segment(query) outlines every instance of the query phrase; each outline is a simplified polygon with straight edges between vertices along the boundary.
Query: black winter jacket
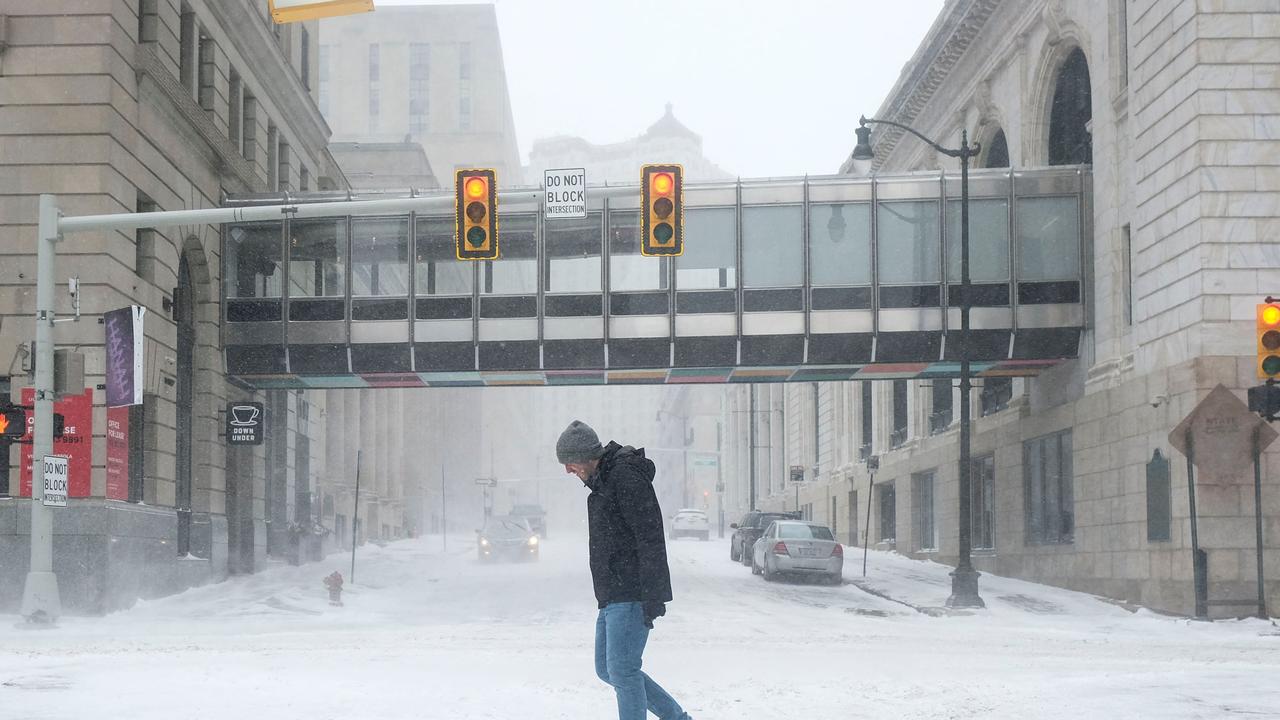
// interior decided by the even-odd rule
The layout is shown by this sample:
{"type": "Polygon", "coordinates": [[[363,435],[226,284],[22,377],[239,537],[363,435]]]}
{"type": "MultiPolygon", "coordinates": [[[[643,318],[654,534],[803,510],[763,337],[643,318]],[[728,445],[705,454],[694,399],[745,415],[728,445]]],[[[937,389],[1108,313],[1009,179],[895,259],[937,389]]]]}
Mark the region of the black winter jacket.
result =
{"type": "Polygon", "coordinates": [[[652,484],[656,472],[654,463],[644,456],[644,451],[610,442],[601,458],[596,472],[585,482],[591,492],[587,499],[589,532],[590,563],[596,598],[600,608],[615,602],[670,602],[672,596],[661,511],[652,484]]]}

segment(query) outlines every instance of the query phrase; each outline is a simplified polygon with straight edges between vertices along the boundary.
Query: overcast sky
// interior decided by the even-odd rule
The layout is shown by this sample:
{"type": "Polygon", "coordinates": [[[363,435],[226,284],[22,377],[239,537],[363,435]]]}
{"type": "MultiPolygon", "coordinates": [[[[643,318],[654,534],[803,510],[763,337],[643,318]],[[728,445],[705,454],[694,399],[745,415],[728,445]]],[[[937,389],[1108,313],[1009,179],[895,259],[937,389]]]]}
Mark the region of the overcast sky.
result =
{"type": "MultiPolygon", "coordinates": [[[[673,102],[676,117],[703,137],[705,154],[725,170],[746,177],[834,173],[852,148],[857,117],[874,114],[943,6],[942,0],[495,0],[520,151],[526,161],[533,139],[561,134],[576,135],[601,145],[637,136],[662,115],[665,103],[673,102]]],[[[378,0],[378,4],[447,4],[430,0],[378,0]]]]}

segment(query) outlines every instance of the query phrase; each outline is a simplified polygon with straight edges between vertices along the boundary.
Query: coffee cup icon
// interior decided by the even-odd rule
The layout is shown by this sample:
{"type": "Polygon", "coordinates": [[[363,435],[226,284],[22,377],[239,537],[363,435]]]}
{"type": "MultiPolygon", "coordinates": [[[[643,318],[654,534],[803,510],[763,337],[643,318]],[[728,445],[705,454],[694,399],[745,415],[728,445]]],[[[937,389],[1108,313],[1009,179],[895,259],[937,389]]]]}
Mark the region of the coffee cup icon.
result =
{"type": "Polygon", "coordinates": [[[241,406],[233,406],[231,410],[232,416],[231,424],[235,426],[250,426],[255,425],[260,412],[259,408],[253,405],[243,405],[241,406]]]}

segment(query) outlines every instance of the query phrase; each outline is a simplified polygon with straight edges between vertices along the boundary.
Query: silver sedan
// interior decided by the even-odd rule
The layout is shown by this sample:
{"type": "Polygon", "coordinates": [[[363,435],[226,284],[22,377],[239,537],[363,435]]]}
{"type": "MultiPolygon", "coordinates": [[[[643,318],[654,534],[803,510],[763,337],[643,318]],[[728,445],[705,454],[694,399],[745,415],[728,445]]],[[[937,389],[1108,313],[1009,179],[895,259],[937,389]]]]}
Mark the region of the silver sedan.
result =
{"type": "Polygon", "coordinates": [[[818,577],[832,584],[842,583],[843,557],[843,546],[835,540],[831,529],[819,523],[787,520],[773,522],[754,545],[752,563],[753,574],[763,574],[764,578],[771,581],[781,574],[818,577]]]}

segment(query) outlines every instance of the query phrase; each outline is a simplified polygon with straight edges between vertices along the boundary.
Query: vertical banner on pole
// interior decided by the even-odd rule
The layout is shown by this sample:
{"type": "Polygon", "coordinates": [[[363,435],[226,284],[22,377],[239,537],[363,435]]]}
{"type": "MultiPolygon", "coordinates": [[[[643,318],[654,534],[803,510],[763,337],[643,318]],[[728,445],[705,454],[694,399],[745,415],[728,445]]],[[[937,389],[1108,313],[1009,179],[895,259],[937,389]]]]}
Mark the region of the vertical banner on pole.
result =
{"type": "Polygon", "coordinates": [[[130,475],[130,406],[108,407],[106,414],[107,419],[106,438],[106,499],[127,501],[130,475]]]}
{"type": "Polygon", "coordinates": [[[144,347],[144,335],[143,318],[147,309],[140,306],[131,306],[110,311],[104,314],[106,367],[106,403],[108,408],[142,404],[144,387],[143,369],[144,347]]]}

